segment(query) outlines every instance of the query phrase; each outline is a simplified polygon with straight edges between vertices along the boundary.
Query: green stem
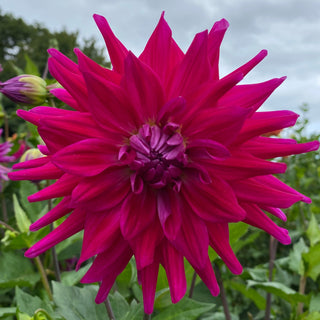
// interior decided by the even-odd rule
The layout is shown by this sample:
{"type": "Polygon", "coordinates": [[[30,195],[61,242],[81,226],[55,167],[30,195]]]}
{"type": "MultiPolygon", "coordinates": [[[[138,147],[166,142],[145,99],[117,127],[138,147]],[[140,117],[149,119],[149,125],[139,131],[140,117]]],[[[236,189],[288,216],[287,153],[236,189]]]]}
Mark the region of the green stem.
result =
{"type": "MultiPolygon", "coordinates": [[[[278,243],[278,242],[274,237],[270,236],[269,251],[269,275],[268,279],[271,283],[272,279],[273,272],[275,257],[276,259],[276,254],[278,243]]],[[[266,302],[265,316],[265,320],[270,320],[271,310],[271,300],[272,298],[271,293],[267,293],[266,302]]]]}
{"type": "Polygon", "coordinates": [[[220,270],[218,265],[216,263],[214,266],[214,270],[216,275],[217,281],[219,285],[220,289],[220,295],[226,320],[231,320],[231,316],[229,311],[227,298],[222,279],[220,270]]]}
{"type": "Polygon", "coordinates": [[[47,275],[44,268],[42,263],[40,257],[35,257],[34,260],[37,267],[39,271],[42,283],[47,293],[50,300],[53,301],[53,297],[52,293],[47,276],[47,275]]]}
{"type": "Polygon", "coordinates": [[[115,320],[115,317],[113,312],[112,307],[110,303],[108,296],[105,301],[104,302],[104,303],[106,307],[107,312],[109,317],[109,320],[115,320]]]}
{"type": "Polygon", "coordinates": [[[143,320],[151,320],[151,314],[146,314],[145,312],[143,320]]]}
{"type": "Polygon", "coordinates": [[[188,297],[191,298],[192,298],[195,285],[197,274],[198,273],[194,272],[191,283],[189,292],[188,297]]]}
{"type": "Polygon", "coordinates": [[[5,222],[0,220],[0,225],[4,226],[6,229],[11,230],[9,231],[18,232],[8,224],[5,222]]]}
{"type": "MultiPolygon", "coordinates": [[[[303,295],[305,294],[305,290],[307,277],[303,275],[300,277],[299,288],[299,292],[302,296],[303,295]]],[[[297,308],[297,315],[301,315],[303,313],[303,309],[304,305],[302,302],[299,302],[297,308]]]]}

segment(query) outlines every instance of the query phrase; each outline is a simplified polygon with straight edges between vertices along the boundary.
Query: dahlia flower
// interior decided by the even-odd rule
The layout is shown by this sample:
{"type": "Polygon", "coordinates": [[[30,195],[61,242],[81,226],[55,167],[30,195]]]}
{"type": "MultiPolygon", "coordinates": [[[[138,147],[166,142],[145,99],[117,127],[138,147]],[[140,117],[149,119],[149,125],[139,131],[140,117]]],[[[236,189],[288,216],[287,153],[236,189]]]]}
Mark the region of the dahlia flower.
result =
{"type": "Polygon", "coordinates": [[[298,143],[290,139],[266,137],[262,134],[294,125],[298,115],[290,111],[256,111],[285,78],[277,78],[257,84],[238,85],[244,76],[266,56],[267,52],[263,50],[247,63],[224,77],[220,77],[218,67],[220,45],[229,23],[224,19],[215,23],[211,30],[197,34],[185,54],[179,48],[163,15],[140,56],[135,56],[116,37],[103,17],[95,14],[94,18],[103,36],[110,55],[112,70],[102,67],[75,48],[78,63],[73,62],[55,49],[50,49],[49,71],[63,87],[50,91],[58,98],[74,109],[73,111],[41,106],[27,111],[19,110],[17,115],[36,125],[45,144],[39,151],[48,156],[15,165],[20,171],[10,173],[10,179],[57,179],[55,183],[29,197],[30,202],[63,197],[60,203],[30,227],[33,232],[70,213],[62,224],[26,252],[26,257],[34,257],[84,228],[83,245],[78,267],[88,259],[94,257],[94,262],[82,280],[83,283],[102,282],[95,301],[99,304],[105,300],[116,278],[134,256],[143,293],[145,313],[152,313],[159,265],[165,268],[173,303],[177,302],[186,294],[185,257],[214,296],[220,292],[208,254],[208,246],[212,247],[234,274],[241,274],[242,268],[230,246],[228,224],[241,221],[264,230],[284,244],[290,244],[289,232],[275,224],[269,214],[283,220],[287,219],[280,208],[286,208],[298,201],[310,203],[310,199],[291,188],[272,175],[286,171],[286,164],[267,159],[317,150],[319,142],[298,143]]]}

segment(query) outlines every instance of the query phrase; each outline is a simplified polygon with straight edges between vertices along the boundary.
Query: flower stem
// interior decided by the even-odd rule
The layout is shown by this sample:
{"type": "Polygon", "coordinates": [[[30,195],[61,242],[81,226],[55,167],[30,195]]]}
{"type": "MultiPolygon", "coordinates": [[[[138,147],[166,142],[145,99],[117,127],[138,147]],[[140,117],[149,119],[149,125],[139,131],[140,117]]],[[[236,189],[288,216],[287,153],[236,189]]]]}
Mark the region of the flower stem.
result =
{"type": "Polygon", "coordinates": [[[192,298],[195,285],[197,274],[198,273],[194,272],[191,283],[188,297],[191,298],[192,298]]]}
{"type": "Polygon", "coordinates": [[[40,273],[41,280],[45,290],[46,290],[47,293],[50,300],[53,301],[53,297],[52,293],[47,276],[44,268],[40,258],[39,257],[35,257],[37,258],[34,258],[35,263],[40,273]]]}
{"type": "Polygon", "coordinates": [[[5,227],[7,229],[11,231],[15,232],[17,231],[5,222],[0,220],[0,225],[5,227]]]}
{"type": "Polygon", "coordinates": [[[109,317],[109,320],[115,320],[115,318],[110,302],[108,296],[105,301],[104,302],[104,303],[106,307],[107,312],[109,317]]]}
{"type": "MultiPolygon", "coordinates": [[[[274,237],[270,236],[269,251],[269,278],[268,276],[269,281],[272,281],[272,277],[274,265],[274,260],[275,260],[278,243],[278,242],[274,237]]],[[[270,320],[271,308],[271,297],[272,299],[271,293],[267,293],[266,302],[265,316],[265,320],[270,320]]]]}
{"type": "Polygon", "coordinates": [[[143,320],[151,320],[151,314],[146,314],[145,312],[143,320]]]}
{"type": "Polygon", "coordinates": [[[216,263],[214,266],[214,270],[216,275],[217,281],[219,285],[220,289],[220,295],[226,320],[231,320],[231,316],[229,311],[227,298],[222,279],[220,270],[218,265],[216,263]]]}
{"type": "MultiPolygon", "coordinates": [[[[300,278],[299,289],[299,294],[305,295],[303,294],[305,294],[305,290],[307,277],[304,275],[303,274],[300,278]]],[[[297,308],[297,315],[301,315],[303,312],[303,308],[304,304],[301,302],[299,302],[297,308]]]]}

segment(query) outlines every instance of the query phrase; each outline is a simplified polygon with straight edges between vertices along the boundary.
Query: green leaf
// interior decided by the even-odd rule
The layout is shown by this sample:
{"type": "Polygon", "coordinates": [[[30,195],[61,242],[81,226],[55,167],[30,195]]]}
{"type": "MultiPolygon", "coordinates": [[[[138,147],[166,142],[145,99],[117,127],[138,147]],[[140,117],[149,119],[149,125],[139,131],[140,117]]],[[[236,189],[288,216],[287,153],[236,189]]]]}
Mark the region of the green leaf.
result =
{"type": "Polygon", "coordinates": [[[52,306],[39,298],[40,297],[34,296],[34,297],[25,292],[18,287],[16,287],[15,292],[16,296],[17,306],[20,312],[26,314],[30,316],[33,316],[38,309],[43,309],[51,313],[53,312],[52,306]]]}
{"type": "Polygon", "coordinates": [[[238,291],[244,295],[246,297],[253,301],[257,307],[261,310],[264,310],[266,306],[266,299],[261,295],[256,290],[252,288],[248,288],[245,284],[238,282],[233,281],[229,281],[228,280],[227,285],[233,289],[238,291]]]}
{"type": "Polygon", "coordinates": [[[311,247],[312,247],[317,244],[320,240],[320,230],[319,225],[316,218],[315,218],[314,214],[311,214],[311,218],[309,223],[308,228],[306,232],[311,245],[311,247]]]}
{"type": "Polygon", "coordinates": [[[66,286],[61,283],[56,282],[52,282],[53,291],[53,295],[54,301],[57,307],[56,313],[68,320],[89,320],[87,319],[104,320],[108,318],[105,306],[102,304],[95,304],[95,298],[98,290],[97,286],[93,286],[89,285],[82,288],[76,287],[72,287],[66,286]]]}
{"type": "MultiPolygon", "coordinates": [[[[22,181],[20,182],[19,197],[21,205],[26,211],[32,222],[36,221],[39,218],[46,203],[47,202],[30,202],[27,200],[30,195],[35,193],[39,190],[38,189],[35,184],[31,182],[26,180],[27,181],[22,181]]],[[[47,207],[44,213],[43,211],[43,215],[47,211],[47,207]]]]}
{"type": "Polygon", "coordinates": [[[277,282],[263,282],[263,283],[251,280],[247,280],[249,281],[247,283],[249,288],[254,286],[262,289],[281,298],[282,299],[292,304],[297,304],[298,302],[302,302],[306,304],[309,304],[309,297],[298,293],[297,292],[281,283],[277,282]]]}
{"type": "Polygon", "coordinates": [[[172,304],[171,299],[170,290],[169,288],[165,288],[161,290],[156,292],[154,307],[159,310],[160,310],[171,305],[172,304]]]}
{"type": "Polygon", "coordinates": [[[315,294],[317,295],[312,295],[311,298],[309,307],[309,311],[311,312],[316,311],[320,311],[320,294],[315,294]]]}
{"type": "Polygon", "coordinates": [[[40,74],[38,68],[35,64],[30,58],[27,54],[25,54],[25,58],[26,62],[25,72],[26,74],[30,74],[38,76],[40,76],[40,74]]]}
{"type": "Polygon", "coordinates": [[[120,319],[124,318],[129,311],[129,305],[125,298],[118,292],[113,293],[115,294],[109,294],[109,299],[115,318],[116,319],[120,319]]]}
{"type": "Polygon", "coordinates": [[[61,273],[61,281],[64,285],[68,286],[72,286],[78,283],[91,266],[91,264],[89,264],[81,268],[77,271],[74,270],[70,271],[66,271],[61,273]]]}
{"type": "Polygon", "coordinates": [[[141,303],[138,304],[135,300],[133,300],[130,306],[128,313],[122,318],[118,320],[139,320],[143,319],[144,313],[143,304],[141,303]]]}
{"type": "Polygon", "coordinates": [[[116,281],[117,287],[119,291],[123,296],[127,297],[131,295],[131,291],[130,290],[132,286],[137,280],[137,273],[136,266],[134,260],[135,259],[131,259],[122,273],[117,277],[116,281]]]}
{"type": "Polygon", "coordinates": [[[16,221],[19,231],[23,233],[23,232],[27,233],[31,224],[31,222],[28,217],[24,210],[22,208],[19,203],[16,195],[14,193],[13,195],[13,202],[14,210],[16,221]]]}
{"type": "Polygon", "coordinates": [[[16,307],[0,307],[0,317],[5,317],[9,316],[17,314],[16,313],[16,307]]]}
{"type": "Polygon", "coordinates": [[[315,246],[311,247],[307,253],[303,253],[303,258],[306,264],[306,275],[310,277],[311,277],[315,282],[318,277],[320,273],[320,243],[317,243],[315,246]]]}
{"type": "Polygon", "coordinates": [[[290,252],[289,257],[289,266],[291,270],[299,274],[300,275],[304,275],[305,271],[304,262],[303,264],[302,254],[308,252],[308,248],[305,243],[303,239],[304,238],[300,238],[299,242],[293,245],[293,250],[290,252]]]}
{"type": "Polygon", "coordinates": [[[171,305],[159,314],[152,318],[152,320],[193,320],[198,318],[199,316],[212,309],[214,306],[213,304],[203,303],[187,298],[183,298],[179,303],[171,305]]]}
{"type": "Polygon", "coordinates": [[[0,252],[0,288],[13,288],[16,286],[25,287],[32,287],[38,282],[40,278],[39,274],[34,272],[32,264],[30,260],[23,257],[22,253],[18,252],[0,252]]]}

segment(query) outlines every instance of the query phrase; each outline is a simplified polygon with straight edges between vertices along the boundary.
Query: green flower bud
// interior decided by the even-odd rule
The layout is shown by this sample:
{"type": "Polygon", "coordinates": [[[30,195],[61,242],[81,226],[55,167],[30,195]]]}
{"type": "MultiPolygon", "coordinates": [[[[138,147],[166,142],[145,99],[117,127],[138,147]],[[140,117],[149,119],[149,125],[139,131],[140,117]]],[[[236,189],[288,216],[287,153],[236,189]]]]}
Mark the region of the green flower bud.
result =
{"type": "Polygon", "coordinates": [[[27,75],[21,75],[10,79],[5,82],[0,83],[0,92],[2,93],[14,102],[18,104],[34,106],[35,105],[39,105],[45,102],[48,94],[48,91],[46,87],[46,82],[41,78],[37,76],[31,75],[25,74],[27,75]]]}

